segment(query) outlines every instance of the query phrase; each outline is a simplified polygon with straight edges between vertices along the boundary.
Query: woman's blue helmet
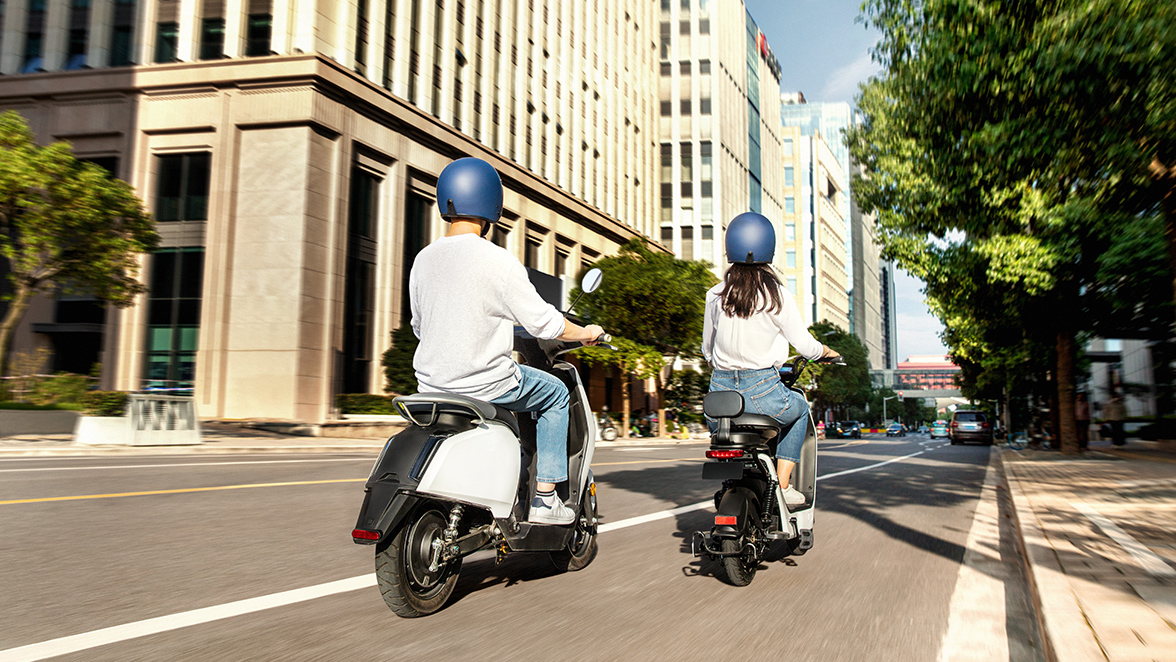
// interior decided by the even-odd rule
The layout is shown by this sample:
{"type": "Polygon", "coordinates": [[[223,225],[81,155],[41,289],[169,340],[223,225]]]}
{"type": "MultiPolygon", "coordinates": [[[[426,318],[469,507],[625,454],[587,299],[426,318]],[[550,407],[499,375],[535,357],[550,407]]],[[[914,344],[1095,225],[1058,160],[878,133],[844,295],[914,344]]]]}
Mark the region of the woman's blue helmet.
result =
{"type": "Polygon", "coordinates": [[[728,225],[725,238],[726,253],[728,262],[742,264],[768,264],[773,260],[776,242],[774,227],[765,216],[752,212],[746,212],[735,217],[728,225]]]}
{"type": "Polygon", "coordinates": [[[468,157],[455,160],[443,169],[439,177],[436,190],[438,207],[441,217],[448,221],[458,218],[474,218],[494,224],[501,218],[503,200],[503,188],[497,171],[488,163],[476,158],[468,157]]]}

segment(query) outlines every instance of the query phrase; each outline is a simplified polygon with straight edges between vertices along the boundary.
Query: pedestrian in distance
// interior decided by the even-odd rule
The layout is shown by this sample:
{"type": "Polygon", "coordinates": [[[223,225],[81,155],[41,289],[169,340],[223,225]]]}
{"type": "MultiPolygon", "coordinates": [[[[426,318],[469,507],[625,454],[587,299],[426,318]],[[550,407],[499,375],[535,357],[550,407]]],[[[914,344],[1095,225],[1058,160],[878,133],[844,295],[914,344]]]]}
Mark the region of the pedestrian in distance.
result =
{"type": "Polygon", "coordinates": [[[1112,441],[1114,446],[1120,446],[1125,445],[1125,438],[1123,422],[1125,415],[1123,399],[1117,390],[1113,390],[1110,401],[1104,406],[1104,415],[1111,427],[1112,441]]]}
{"type": "MultiPolygon", "coordinates": [[[[771,266],[776,244],[775,231],[770,221],[760,214],[749,212],[735,217],[728,226],[725,241],[727,259],[730,264],[723,281],[707,292],[704,322],[702,352],[713,369],[709,391],[738,391],[743,396],[746,411],[772,417],[783,425],[783,435],[776,448],[777,472],[785,503],[798,506],[806,501],[802,493],[789,484],[792,471],[799,458],[805,438],[808,407],[805,398],[782,385],[779,370],[789,356],[789,344],[808,360],[838,357],[838,353],[816,340],[807,330],[792,293],[783,286],[771,266]]],[[[713,435],[718,424],[708,419],[710,430],[713,435]]]]}
{"type": "Polygon", "coordinates": [[[1085,392],[1080,392],[1077,396],[1075,404],[1075,416],[1077,428],[1077,437],[1080,449],[1085,451],[1088,447],[1090,420],[1090,404],[1085,392]]]}
{"type": "Polygon", "coordinates": [[[449,164],[439,176],[436,195],[441,217],[450,224],[447,234],[422,250],[416,257],[409,276],[412,330],[421,341],[412,360],[421,393],[453,393],[497,404],[513,412],[537,412],[536,436],[538,461],[536,495],[530,506],[528,521],[563,525],[573,523],[576,514],[556,496],[556,485],[567,480],[567,441],[569,414],[569,392],[558,378],[528,366],[519,366],[512,358],[515,322],[534,337],[596,344],[605,331],[597,325],[579,326],[565,319],[560,311],[540,297],[518,258],[485,238],[502,213],[503,189],[498,173],[490,164],[475,158],[461,158],[449,164]]]}

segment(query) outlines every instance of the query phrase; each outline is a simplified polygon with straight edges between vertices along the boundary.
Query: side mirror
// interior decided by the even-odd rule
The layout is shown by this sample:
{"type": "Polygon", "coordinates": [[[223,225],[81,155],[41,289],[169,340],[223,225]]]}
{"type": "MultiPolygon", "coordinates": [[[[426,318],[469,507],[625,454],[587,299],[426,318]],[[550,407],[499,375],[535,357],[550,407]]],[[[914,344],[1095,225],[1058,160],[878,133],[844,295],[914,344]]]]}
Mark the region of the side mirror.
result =
{"type": "Polygon", "coordinates": [[[603,278],[602,271],[598,268],[593,268],[585,274],[581,281],[580,288],[583,293],[591,293],[598,289],[602,282],[603,278]]]}

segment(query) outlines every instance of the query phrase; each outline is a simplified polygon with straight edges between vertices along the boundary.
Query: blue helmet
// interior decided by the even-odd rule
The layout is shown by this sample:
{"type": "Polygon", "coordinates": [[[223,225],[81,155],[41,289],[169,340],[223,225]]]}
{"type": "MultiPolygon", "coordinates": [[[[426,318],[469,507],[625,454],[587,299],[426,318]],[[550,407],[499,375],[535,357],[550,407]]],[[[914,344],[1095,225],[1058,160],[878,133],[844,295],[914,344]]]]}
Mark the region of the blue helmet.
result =
{"type": "Polygon", "coordinates": [[[772,262],[776,243],[774,227],[765,216],[752,212],[746,212],[735,217],[727,226],[725,239],[726,253],[728,262],[742,264],[766,264],[772,262]]]}
{"type": "Polygon", "coordinates": [[[457,218],[473,218],[495,224],[501,217],[503,201],[503,188],[497,171],[488,163],[476,158],[468,157],[455,160],[445,167],[440,176],[436,187],[438,208],[441,216],[449,222],[457,218]]]}

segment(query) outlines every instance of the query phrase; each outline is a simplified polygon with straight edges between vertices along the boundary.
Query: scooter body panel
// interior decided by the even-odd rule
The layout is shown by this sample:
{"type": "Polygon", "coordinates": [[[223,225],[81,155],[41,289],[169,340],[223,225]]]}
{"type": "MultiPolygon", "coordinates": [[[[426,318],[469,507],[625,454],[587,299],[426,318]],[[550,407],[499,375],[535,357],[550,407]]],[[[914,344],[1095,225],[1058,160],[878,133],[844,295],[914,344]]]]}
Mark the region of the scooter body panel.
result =
{"type": "Polygon", "coordinates": [[[448,437],[436,448],[421,477],[417,492],[451,499],[488,508],[494,517],[508,517],[515,502],[520,468],[519,441],[505,425],[483,424],[471,430],[448,437]]]}

